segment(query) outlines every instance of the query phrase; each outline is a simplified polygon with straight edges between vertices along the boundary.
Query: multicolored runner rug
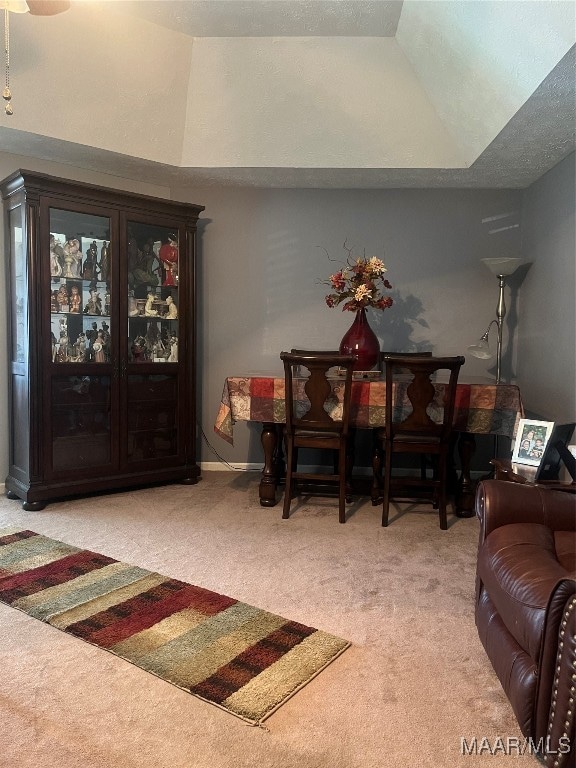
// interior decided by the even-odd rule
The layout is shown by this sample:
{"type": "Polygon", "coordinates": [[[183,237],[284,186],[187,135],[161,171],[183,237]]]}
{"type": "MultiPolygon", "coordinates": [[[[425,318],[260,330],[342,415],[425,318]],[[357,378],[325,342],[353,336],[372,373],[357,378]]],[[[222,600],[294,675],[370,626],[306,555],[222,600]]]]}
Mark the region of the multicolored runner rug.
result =
{"type": "Polygon", "coordinates": [[[345,650],[351,643],[332,635],[264,611],[220,594],[60,542],[28,530],[0,528],[0,601],[64,631],[100,647],[253,724],[259,724],[345,650]]]}

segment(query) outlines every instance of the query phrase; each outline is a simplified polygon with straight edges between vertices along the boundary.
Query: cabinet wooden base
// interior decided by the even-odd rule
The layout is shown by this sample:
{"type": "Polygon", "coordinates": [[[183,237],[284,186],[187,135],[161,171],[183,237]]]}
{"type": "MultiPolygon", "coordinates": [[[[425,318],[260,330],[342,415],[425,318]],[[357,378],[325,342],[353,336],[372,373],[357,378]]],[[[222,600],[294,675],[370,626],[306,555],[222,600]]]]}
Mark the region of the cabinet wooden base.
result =
{"type": "Polygon", "coordinates": [[[45,510],[46,504],[41,502],[23,502],[22,506],[23,510],[28,511],[40,511],[45,510]]]}
{"type": "MultiPolygon", "coordinates": [[[[162,486],[174,483],[189,485],[196,485],[201,478],[199,467],[187,467],[185,477],[178,476],[178,471],[168,470],[163,473],[158,472],[154,475],[148,472],[146,483],[142,483],[140,474],[111,477],[104,481],[100,478],[96,478],[91,481],[84,480],[75,484],[54,484],[30,487],[24,485],[11,476],[6,478],[6,498],[22,501],[23,509],[27,511],[38,511],[43,509],[50,503],[73,497],[98,495],[157,486],[162,486]]],[[[184,474],[182,467],[179,473],[184,474]]]]}

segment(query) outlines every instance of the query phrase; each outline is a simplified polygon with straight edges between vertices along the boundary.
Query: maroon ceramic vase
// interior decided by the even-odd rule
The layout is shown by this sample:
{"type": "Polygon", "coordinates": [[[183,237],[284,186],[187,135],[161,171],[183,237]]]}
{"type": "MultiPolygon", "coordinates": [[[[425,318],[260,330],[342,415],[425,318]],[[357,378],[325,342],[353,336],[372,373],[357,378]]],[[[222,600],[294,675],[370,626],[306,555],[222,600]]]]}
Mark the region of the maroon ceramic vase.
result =
{"type": "Polygon", "coordinates": [[[371,328],[367,320],[365,307],[356,312],[356,316],[350,328],[342,339],[339,349],[340,353],[348,355],[353,354],[357,357],[357,361],[354,366],[354,370],[368,371],[374,368],[378,362],[380,350],[379,340],[371,328]]]}

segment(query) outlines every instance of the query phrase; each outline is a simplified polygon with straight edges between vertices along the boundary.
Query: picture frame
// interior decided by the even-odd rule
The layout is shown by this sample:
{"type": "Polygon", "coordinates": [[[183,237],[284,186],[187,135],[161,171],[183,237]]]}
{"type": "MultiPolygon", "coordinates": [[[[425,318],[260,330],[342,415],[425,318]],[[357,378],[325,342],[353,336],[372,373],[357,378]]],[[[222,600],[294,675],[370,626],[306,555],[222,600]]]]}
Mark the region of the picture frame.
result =
{"type": "Polygon", "coordinates": [[[562,465],[564,465],[572,479],[576,483],[576,461],[568,449],[568,445],[576,428],[576,422],[569,423],[556,425],[549,440],[542,460],[536,472],[535,483],[544,482],[554,482],[559,480],[562,465]]]}
{"type": "Polygon", "coordinates": [[[521,419],[519,425],[515,441],[512,459],[513,463],[523,464],[535,467],[539,466],[551,436],[554,426],[554,422],[542,421],[531,419],[521,419]]]}

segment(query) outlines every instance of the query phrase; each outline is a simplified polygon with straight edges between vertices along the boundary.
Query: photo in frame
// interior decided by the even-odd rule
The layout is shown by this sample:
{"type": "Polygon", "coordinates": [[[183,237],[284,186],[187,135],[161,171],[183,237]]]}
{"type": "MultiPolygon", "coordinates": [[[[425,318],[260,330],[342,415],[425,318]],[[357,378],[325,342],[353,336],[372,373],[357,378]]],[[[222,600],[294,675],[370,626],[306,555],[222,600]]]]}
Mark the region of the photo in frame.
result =
{"type": "Polygon", "coordinates": [[[535,467],[539,466],[543,456],[554,427],[554,422],[540,421],[532,419],[521,419],[519,425],[514,446],[512,461],[514,463],[529,465],[535,467]]]}

